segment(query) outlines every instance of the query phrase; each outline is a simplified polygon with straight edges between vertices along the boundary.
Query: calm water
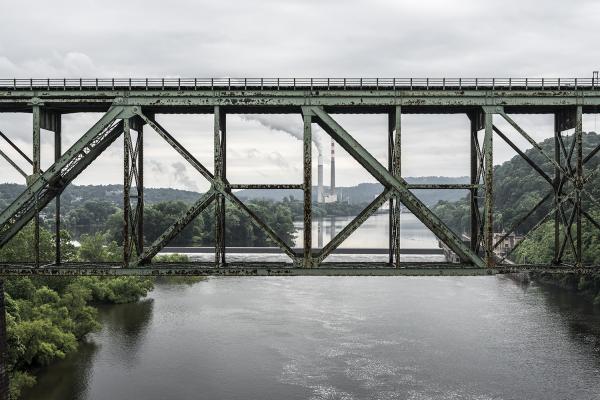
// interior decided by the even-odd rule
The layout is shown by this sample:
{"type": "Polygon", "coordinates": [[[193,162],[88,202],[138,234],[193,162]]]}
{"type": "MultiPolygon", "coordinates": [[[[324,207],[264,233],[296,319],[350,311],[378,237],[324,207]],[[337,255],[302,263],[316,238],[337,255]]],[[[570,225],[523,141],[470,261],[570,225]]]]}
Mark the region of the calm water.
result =
{"type": "Polygon", "coordinates": [[[27,400],[180,399],[473,399],[600,399],[600,311],[576,296],[533,285],[523,287],[503,277],[264,277],[260,278],[215,278],[192,285],[158,285],[150,298],[137,304],[109,307],[102,310],[103,329],[89,339],[79,352],[41,374],[37,388],[26,396],[27,400]]]}
{"type": "MultiPolygon", "coordinates": [[[[600,309],[573,295],[533,285],[523,287],[503,277],[276,277],[270,278],[213,278],[191,286],[159,284],[149,298],[136,304],[107,307],[101,310],[102,330],[89,338],[80,351],[42,373],[35,389],[25,396],[25,400],[238,399],[321,399],[325,400],[380,399],[477,399],[600,399],[600,309]]],[[[349,240],[348,247],[384,247],[387,242],[387,214],[371,217],[349,240]]],[[[435,237],[409,213],[402,216],[402,246],[409,248],[438,246],[435,237]]],[[[352,218],[316,220],[313,229],[316,244],[326,242],[352,218]]]]}

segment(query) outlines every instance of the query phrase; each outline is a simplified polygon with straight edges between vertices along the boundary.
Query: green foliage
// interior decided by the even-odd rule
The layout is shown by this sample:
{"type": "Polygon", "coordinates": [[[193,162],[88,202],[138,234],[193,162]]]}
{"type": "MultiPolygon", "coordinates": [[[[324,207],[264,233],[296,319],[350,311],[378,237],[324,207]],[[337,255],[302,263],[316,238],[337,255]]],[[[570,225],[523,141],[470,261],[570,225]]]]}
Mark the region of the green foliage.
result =
{"type": "Polygon", "coordinates": [[[85,234],[80,237],[80,246],[77,258],[80,261],[92,261],[103,262],[118,261],[122,259],[122,250],[117,245],[116,241],[107,242],[106,234],[98,233],[89,235],[85,234]]]}

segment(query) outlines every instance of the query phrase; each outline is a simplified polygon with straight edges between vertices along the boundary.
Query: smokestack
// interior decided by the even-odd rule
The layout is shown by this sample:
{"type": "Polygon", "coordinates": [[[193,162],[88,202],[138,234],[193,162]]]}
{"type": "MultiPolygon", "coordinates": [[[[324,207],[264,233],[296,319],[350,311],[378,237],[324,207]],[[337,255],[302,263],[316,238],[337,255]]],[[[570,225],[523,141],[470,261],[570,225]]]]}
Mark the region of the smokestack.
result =
{"type": "Polygon", "coordinates": [[[318,159],[318,177],[317,198],[317,202],[321,204],[324,200],[323,176],[323,158],[321,154],[319,152],[318,159]]]}
{"type": "Polygon", "coordinates": [[[330,193],[332,196],[335,195],[335,148],[334,141],[332,138],[331,143],[331,176],[330,180],[331,184],[330,193]]]}

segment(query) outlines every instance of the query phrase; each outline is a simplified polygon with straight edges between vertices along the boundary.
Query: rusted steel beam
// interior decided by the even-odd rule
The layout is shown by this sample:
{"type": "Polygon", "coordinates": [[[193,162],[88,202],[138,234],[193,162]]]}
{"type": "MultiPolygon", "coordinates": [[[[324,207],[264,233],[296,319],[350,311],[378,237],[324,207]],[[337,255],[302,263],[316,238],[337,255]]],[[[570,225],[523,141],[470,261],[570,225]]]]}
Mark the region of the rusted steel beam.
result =
{"type": "Polygon", "coordinates": [[[317,265],[323,262],[326,257],[328,256],[340,245],[386,202],[391,198],[392,191],[388,189],[384,189],[384,191],[378,196],[335,236],[330,242],[317,252],[316,257],[315,256],[317,265]]]}
{"type": "MultiPolygon", "coordinates": [[[[226,115],[223,109],[215,105],[214,112],[214,180],[221,187],[225,187],[225,149],[226,115]]],[[[225,197],[219,193],[216,195],[215,212],[215,265],[221,266],[225,265],[226,260],[225,249],[225,214],[226,210],[225,201],[225,197]]]]}
{"type": "Polygon", "coordinates": [[[483,236],[486,266],[493,267],[495,263],[495,255],[493,249],[493,236],[494,230],[493,207],[494,203],[493,176],[493,113],[489,109],[484,109],[484,127],[485,131],[484,136],[483,150],[484,162],[484,186],[485,190],[484,209],[484,229],[483,236]]]}
{"type": "Polygon", "coordinates": [[[582,192],[584,188],[584,174],[583,170],[584,166],[583,159],[583,140],[582,117],[582,106],[578,105],[576,108],[575,121],[575,131],[574,131],[576,146],[576,175],[575,179],[576,195],[576,235],[577,239],[576,244],[576,251],[575,255],[576,259],[576,265],[581,267],[583,260],[582,216],[582,192]]]}
{"type": "Polygon", "coordinates": [[[312,113],[308,112],[303,112],[303,188],[304,192],[303,207],[303,225],[304,229],[303,244],[303,268],[309,268],[313,267],[312,241],[312,113]]]}
{"type": "MultiPolygon", "coordinates": [[[[39,177],[41,172],[41,146],[40,142],[41,126],[41,111],[39,105],[33,105],[32,108],[33,136],[33,175],[28,180],[28,185],[39,177]]],[[[42,207],[40,207],[37,194],[35,200],[34,231],[34,239],[33,248],[36,267],[40,265],[40,223],[39,212],[42,207]]]]}
{"type": "Polygon", "coordinates": [[[470,190],[475,188],[479,188],[482,186],[478,184],[412,184],[408,183],[407,188],[411,190],[419,189],[422,190],[436,190],[455,189],[470,190]]]}
{"type": "MultiPolygon", "coordinates": [[[[553,249],[554,251],[552,264],[558,264],[559,262],[560,230],[560,211],[558,210],[562,186],[560,182],[562,178],[560,169],[555,166],[554,171],[553,189],[554,195],[554,204],[557,209],[554,215],[554,245],[553,249]]],[[[554,113],[554,158],[557,165],[562,165],[561,158],[561,144],[560,142],[561,128],[564,124],[564,119],[561,113],[554,113]]]]}
{"type": "Polygon", "coordinates": [[[395,177],[382,165],[330,116],[321,107],[310,107],[321,127],[335,140],[356,160],[380,182],[386,187],[393,188],[402,203],[441,240],[449,246],[459,257],[481,267],[485,267],[485,262],[467,246],[463,243],[461,239],[454,233],[406,187],[407,183],[401,178],[395,177]]]}
{"type": "Polygon", "coordinates": [[[467,114],[469,118],[470,122],[470,182],[473,186],[470,190],[469,196],[470,200],[470,247],[473,252],[478,253],[480,244],[480,228],[479,203],[478,190],[480,186],[480,168],[481,163],[479,142],[478,137],[478,131],[482,130],[483,121],[482,110],[475,110],[467,114]]]}
{"type": "Polygon", "coordinates": [[[242,189],[275,189],[273,190],[282,189],[288,189],[303,190],[304,186],[303,184],[229,184],[228,187],[233,190],[242,189]]]}
{"type": "Polygon", "coordinates": [[[115,107],[110,110],[68,150],[60,157],[59,161],[55,163],[43,173],[41,177],[30,184],[15,200],[11,205],[0,214],[0,247],[7,243],[10,238],[35,216],[38,204],[42,209],[70,182],[119,136],[122,131],[122,124],[114,120],[126,111],[121,107],[115,107]]]}
{"type": "MultiPolygon", "coordinates": [[[[388,169],[392,175],[397,178],[401,178],[401,121],[402,111],[400,106],[396,106],[388,115],[388,169]]],[[[400,263],[400,228],[401,204],[399,200],[395,195],[389,198],[389,263],[397,268],[400,263]]]]}
{"type": "Polygon", "coordinates": [[[168,143],[203,176],[208,180],[212,182],[214,179],[214,175],[194,157],[184,147],[153,118],[149,117],[139,110],[135,113],[140,116],[146,123],[168,143]]]}
{"type": "MultiPolygon", "coordinates": [[[[60,265],[62,261],[60,232],[61,230],[61,197],[60,192],[55,197],[55,264],[60,265]]],[[[54,163],[58,162],[62,154],[62,115],[57,113],[55,116],[54,133],[54,163]]]]}
{"type": "Polygon", "coordinates": [[[151,262],[152,258],[178,234],[214,200],[216,196],[214,190],[210,190],[203,195],[187,210],[185,214],[172,225],[148,247],[144,251],[135,261],[129,264],[130,267],[135,267],[146,264],[151,262]]]}
{"type": "Polygon", "coordinates": [[[553,191],[551,191],[538,202],[529,212],[514,223],[510,227],[493,246],[494,250],[524,222],[532,215],[553,195],[553,191]]]}
{"type": "Polygon", "coordinates": [[[0,151],[0,156],[2,156],[15,170],[25,178],[29,177],[28,176],[10,157],[1,150],[0,151]]]}
{"type": "Polygon", "coordinates": [[[514,150],[534,169],[535,169],[538,174],[551,185],[555,182],[524,152],[517,147],[500,129],[493,125],[493,129],[496,134],[501,138],[514,150]]]}
{"type": "Polygon", "coordinates": [[[269,227],[253,212],[247,207],[235,196],[225,188],[225,183],[215,180],[214,176],[186,149],[169,134],[165,129],[145,115],[139,109],[135,112],[141,117],[180,154],[198,171],[211,183],[213,190],[217,193],[221,194],[236,207],[250,217],[254,222],[258,226],[289,256],[295,260],[297,256],[290,247],[269,227]]]}
{"type": "Polygon", "coordinates": [[[16,151],[31,165],[33,165],[33,162],[29,156],[28,156],[13,142],[1,131],[0,132],[0,137],[1,137],[16,151]]]}
{"type": "Polygon", "coordinates": [[[560,169],[563,174],[566,174],[566,172],[561,165],[556,162],[551,156],[547,154],[537,142],[530,136],[511,118],[503,111],[498,113],[518,132],[541,154],[556,168],[560,169]]]}
{"type": "Polygon", "coordinates": [[[123,244],[123,262],[125,266],[129,264],[131,256],[130,235],[131,212],[130,193],[131,179],[130,175],[131,173],[130,162],[132,150],[131,148],[130,125],[129,117],[123,120],[123,144],[124,148],[123,155],[123,226],[122,230],[123,244]]]}

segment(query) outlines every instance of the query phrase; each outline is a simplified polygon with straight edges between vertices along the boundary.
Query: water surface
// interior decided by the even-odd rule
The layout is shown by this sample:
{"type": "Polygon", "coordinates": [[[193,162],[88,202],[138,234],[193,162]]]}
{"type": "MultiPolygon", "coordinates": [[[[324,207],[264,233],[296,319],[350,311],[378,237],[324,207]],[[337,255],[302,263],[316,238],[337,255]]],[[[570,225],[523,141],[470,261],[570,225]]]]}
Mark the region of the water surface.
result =
{"type": "Polygon", "coordinates": [[[40,374],[39,385],[24,398],[28,400],[179,399],[494,399],[600,399],[600,311],[581,298],[535,285],[523,287],[504,277],[278,277],[214,278],[192,285],[159,285],[148,299],[136,304],[108,307],[101,310],[103,326],[80,351],[40,374]]]}

